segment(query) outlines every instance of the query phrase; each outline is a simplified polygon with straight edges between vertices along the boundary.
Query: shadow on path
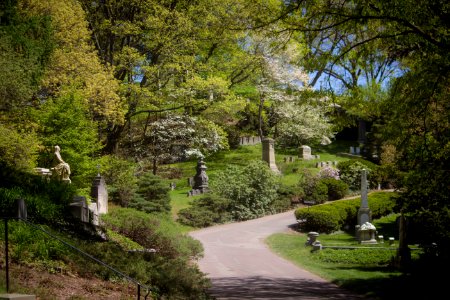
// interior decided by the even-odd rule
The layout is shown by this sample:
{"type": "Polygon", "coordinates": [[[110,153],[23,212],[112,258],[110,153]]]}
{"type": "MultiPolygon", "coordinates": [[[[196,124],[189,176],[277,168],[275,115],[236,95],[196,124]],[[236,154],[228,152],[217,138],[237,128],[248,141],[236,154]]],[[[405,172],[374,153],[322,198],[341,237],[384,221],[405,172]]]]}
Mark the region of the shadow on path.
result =
{"type": "Polygon", "coordinates": [[[282,300],[295,299],[344,299],[348,300],[357,299],[368,299],[363,296],[359,296],[346,291],[332,284],[303,279],[276,278],[255,276],[243,278],[233,277],[211,278],[213,287],[209,290],[210,295],[218,299],[236,300],[241,299],[278,299],[282,300]]]}

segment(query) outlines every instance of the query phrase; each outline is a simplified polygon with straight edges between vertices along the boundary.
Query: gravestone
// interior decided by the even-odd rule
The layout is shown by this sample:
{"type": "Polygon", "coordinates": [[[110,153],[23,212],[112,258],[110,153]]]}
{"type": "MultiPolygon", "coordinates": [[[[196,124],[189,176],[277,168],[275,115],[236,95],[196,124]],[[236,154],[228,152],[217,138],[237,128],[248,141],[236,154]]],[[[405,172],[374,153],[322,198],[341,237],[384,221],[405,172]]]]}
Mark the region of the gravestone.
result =
{"type": "Polygon", "coordinates": [[[94,178],[91,188],[91,196],[96,204],[97,208],[97,213],[100,214],[104,214],[108,213],[108,193],[107,191],[105,182],[103,177],[99,174],[94,178]]]}
{"type": "Polygon", "coordinates": [[[262,142],[262,148],[263,152],[262,153],[262,157],[263,161],[267,162],[271,170],[279,174],[280,172],[277,167],[276,165],[274,147],[274,140],[270,138],[264,138],[262,142]]]}
{"type": "Polygon", "coordinates": [[[73,202],[69,204],[72,215],[79,220],[84,223],[89,223],[89,209],[86,198],[83,196],[76,196],[73,198],[73,202]]]}
{"type": "Polygon", "coordinates": [[[301,157],[305,160],[310,160],[314,158],[311,154],[311,148],[308,146],[304,145],[300,147],[300,153],[301,157]]]}
{"type": "Polygon", "coordinates": [[[196,170],[196,174],[193,179],[193,186],[192,190],[188,192],[188,196],[192,196],[205,193],[209,191],[208,182],[208,175],[206,174],[206,170],[207,168],[203,160],[199,160],[197,164],[196,170]]]}

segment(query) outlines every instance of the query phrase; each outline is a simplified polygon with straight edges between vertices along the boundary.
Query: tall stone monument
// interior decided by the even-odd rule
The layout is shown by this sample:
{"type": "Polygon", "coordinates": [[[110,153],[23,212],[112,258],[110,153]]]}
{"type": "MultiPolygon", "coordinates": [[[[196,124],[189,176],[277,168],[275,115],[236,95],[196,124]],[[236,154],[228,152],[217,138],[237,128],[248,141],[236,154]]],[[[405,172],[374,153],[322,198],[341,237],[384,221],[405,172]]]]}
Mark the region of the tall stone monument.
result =
{"type": "Polygon", "coordinates": [[[361,204],[357,216],[356,234],[359,241],[363,244],[377,244],[375,237],[376,230],[375,226],[371,222],[371,213],[370,209],[368,205],[368,191],[367,172],[364,168],[361,173],[361,204]]]}
{"type": "Polygon", "coordinates": [[[208,182],[208,175],[206,174],[206,170],[207,168],[203,160],[199,160],[197,164],[196,170],[196,174],[193,179],[193,187],[191,191],[189,191],[188,196],[198,195],[199,194],[205,193],[209,191],[208,182]]]}
{"type": "Polygon", "coordinates": [[[364,168],[361,173],[361,203],[357,216],[357,225],[362,225],[367,222],[371,222],[371,213],[370,209],[368,205],[368,187],[367,176],[367,172],[364,168]]]}
{"type": "Polygon", "coordinates": [[[280,173],[276,165],[275,157],[274,144],[274,140],[270,138],[266,138],[262,140],[262,157],[263,161],[267,162],[271,170],[278,174],[280,173]]]}
{"type": "Polygon", "coordinates": [[[91,188],[91,197],[93,198],[97,205],[97,210],[98,214],[104,214],[108,213],[108,193],[106,188],[106,184],[104,179],[99,173],[94,179],[91,188]]]}

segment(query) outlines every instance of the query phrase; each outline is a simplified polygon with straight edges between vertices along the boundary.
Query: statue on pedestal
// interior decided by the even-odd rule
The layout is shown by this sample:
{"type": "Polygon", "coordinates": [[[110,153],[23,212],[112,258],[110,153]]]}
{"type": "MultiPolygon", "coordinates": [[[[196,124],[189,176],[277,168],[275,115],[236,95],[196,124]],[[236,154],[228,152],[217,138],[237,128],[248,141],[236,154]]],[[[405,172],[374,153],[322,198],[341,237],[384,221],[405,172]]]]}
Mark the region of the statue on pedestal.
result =
{"type": "Polygon", "coordinates": [[[54,154],[55,156],[56,165],[50,169],[50,170],[55,172],[57,177],[60,181],[71,183],[71,181],[69,177],[71,173],[69,164],[64,161],[61,156],[60,152],[60,148],[57,144],[54,148],[55,150],[54,154]]]}

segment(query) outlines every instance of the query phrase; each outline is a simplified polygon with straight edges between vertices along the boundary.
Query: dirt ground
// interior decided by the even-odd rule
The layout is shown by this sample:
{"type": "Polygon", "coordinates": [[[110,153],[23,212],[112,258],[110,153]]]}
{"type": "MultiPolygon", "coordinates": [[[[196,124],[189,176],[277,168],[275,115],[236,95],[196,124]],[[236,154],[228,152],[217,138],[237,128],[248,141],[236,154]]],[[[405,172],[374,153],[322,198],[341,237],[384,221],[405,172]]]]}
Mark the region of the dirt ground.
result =
{"type": "MultiPolygon", "coordinates": [[[[49,273],[48,271],[17,265],[11,265],[9,274],[10,289],[10,293],[31,294],[36,295],[36,300],[78,300],[91,299],[120,300],[137,299],[137,287],[134,283],[129,283],[105,281],[97,278],[84,278],[71,274],[64,274],[60,272],[49,273]]],[[[5,267],[2,265],[0,269],[2,286],[5,286],[5,267]]],[[[145,299],[145,291],[141,290],[141,299],[145,299]]]]}

